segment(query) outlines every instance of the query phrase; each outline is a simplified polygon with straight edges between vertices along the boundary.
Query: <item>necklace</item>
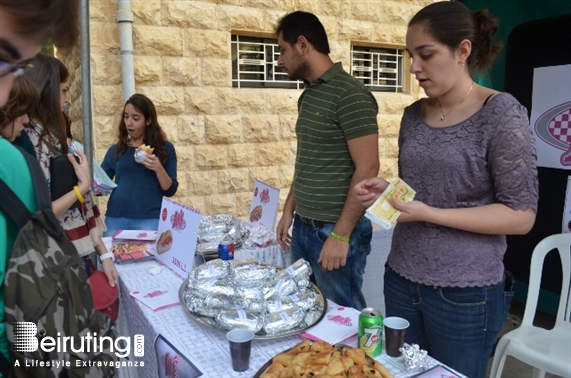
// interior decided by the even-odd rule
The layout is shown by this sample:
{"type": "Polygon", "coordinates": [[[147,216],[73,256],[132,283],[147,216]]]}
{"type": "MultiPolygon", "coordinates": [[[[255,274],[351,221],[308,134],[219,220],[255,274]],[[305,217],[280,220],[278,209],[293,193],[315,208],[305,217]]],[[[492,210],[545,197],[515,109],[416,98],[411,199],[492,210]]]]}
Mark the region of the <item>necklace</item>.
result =
{"type": "Polygon", "coordinates": [[[462,100],[449,111],[445,114],[443,111],[439,100],[437,98],[439,106],[441,114],[442,114],[440,118],[441,121],[444,121],[446,116],[450,114],[453,111],[460,105],[464,102],[471,92],[474,83],[473,80],[470,88],[462,100]]]}

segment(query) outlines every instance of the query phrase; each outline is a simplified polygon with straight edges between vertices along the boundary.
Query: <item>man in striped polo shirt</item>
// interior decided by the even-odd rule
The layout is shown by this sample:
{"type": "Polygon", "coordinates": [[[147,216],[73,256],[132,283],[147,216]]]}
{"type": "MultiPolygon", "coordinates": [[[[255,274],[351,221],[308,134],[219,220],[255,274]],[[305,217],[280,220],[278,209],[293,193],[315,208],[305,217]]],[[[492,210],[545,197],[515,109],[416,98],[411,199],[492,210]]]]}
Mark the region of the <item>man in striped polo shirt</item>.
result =
{"type": "Polygon", "coordinates": [[[329,56],[330,51],[327,36],[323,26],[317,17],[310,13],[296,11],[281,18],[276,29],[280,53],[277,63],[283,67],[291,80],[304,80],[306,88],[298,100],[298,117],[296,125],[297,152],[293,182],[284,207],[283,215],[277,227],[278,242],[283,249],[291,247],[293,262],[302,257],[311,263],[316,284],[322,289],[326,297],[341,305],[361,309],[367,305],[361,289],[367,257],[371,249],[372,226],[369,220],[363,216],[365,208],[349,192],[353,186],[362,180],[376,176],[379,170],[378,147],[377,103],[371,92],[359,81],[343,70],[341,63],[334,63],[329,56]],[[293,222],[293,231],[290,238],[288,231],[293,222]]]}

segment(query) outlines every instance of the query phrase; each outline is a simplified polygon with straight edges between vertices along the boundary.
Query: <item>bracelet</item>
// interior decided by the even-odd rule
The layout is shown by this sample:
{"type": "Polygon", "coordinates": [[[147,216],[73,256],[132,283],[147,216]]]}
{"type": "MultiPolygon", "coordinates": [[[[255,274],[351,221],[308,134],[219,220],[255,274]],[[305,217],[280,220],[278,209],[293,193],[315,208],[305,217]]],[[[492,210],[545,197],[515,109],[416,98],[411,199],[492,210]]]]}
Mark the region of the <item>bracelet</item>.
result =
{"type": "Polygon", "coordinates": [[[73,188],[80,203],[84,203],[85,202],[85,198],[84,197],[81,193],[77,185],[73,187],[73,188]]]}
{"type": "Polygon", "coordinates": [[[349,237],[345,237],[341,236],[334,232],[331,232],[331,236],[341,241],[346,242],[350,242],[350,238],[349,237]]]}
{"type": "Polygon", "coordinates": [[[114,254],[112,252],[108,252],[104,254],[99,256],[101,262],[102,262],[106,259],[112,259],[114,262],[114,254]]]}

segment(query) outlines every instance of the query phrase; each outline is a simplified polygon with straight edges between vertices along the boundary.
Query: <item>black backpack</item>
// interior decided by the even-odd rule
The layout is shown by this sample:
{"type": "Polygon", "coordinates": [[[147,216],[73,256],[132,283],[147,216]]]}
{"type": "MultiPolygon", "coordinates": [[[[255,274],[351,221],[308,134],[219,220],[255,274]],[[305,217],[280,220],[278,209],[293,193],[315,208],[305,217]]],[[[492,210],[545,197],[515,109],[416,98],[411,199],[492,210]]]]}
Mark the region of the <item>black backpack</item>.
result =
{"type": "Polygon", "coordinates": [[[0,353],[0,373],[7,377],[114,377],[118,358],[112,350],[116,337],[110,318],[94,308],[91,289],[83,260],[65,233],[52,211],[50,198],[44,175],[36,159],[23,151],[31,173],[39,211],[32,214],[9,187],[0,178],[0,192],[2,196],[0,208],[20,229],[7,264],[4,284],[6,329],[12,364],[0,353]],[[40,341],[48,337],[59,343],[65,337],[73,337],[73,341],[67,341],[66,351],[41,347],[40,341]],[[83,343],[87,333],[101,341],[100,337],[109,337],[112,342],[105,341],[104,348],[91,346],[89,353],[83,343]],[[68,361],[70,366],[54,363],[58,361],[68,361]],[[43,360],[44,366],[39,365],[43,360]]]}

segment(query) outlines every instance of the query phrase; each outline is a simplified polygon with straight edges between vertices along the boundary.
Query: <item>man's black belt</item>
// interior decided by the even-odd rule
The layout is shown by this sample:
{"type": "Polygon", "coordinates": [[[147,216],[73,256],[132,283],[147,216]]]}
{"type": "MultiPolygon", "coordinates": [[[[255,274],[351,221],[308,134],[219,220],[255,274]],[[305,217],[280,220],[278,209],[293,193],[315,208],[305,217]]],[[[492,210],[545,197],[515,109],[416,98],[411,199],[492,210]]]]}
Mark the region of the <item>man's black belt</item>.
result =
{"type": "Polygon", "coordinates": [[[328,224],[334,224],[334,222],[327,222],[316,220],[311,219],[299,216],[300,219],[302,223],[309,225],[312,225],[318,228],[321,228],[328,224]]]}

